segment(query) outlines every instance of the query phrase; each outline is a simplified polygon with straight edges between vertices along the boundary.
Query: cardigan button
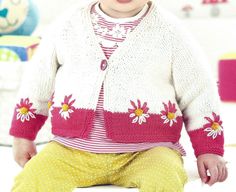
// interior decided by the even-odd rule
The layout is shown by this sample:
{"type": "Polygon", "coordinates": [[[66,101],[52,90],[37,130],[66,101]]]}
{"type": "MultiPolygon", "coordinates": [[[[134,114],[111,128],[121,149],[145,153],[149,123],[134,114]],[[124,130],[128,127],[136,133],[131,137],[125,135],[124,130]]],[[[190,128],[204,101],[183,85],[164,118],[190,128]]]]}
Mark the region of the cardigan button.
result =
{"type": "Polygon", "coordinates": [[[108,62],[107,64],[107,59],[106,61],[105,59],[101,61],[101,65],[100,66],[101,70],[103,70],[103,71],[107,68],[108,62]]]}

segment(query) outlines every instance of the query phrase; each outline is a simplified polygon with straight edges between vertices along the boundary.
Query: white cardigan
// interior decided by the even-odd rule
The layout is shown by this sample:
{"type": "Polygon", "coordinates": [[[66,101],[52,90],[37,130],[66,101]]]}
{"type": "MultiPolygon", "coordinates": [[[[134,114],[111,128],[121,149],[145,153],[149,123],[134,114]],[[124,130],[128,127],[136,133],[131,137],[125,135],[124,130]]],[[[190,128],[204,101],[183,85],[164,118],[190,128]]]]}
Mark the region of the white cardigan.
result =
{"type": "Polygon", "coordinates": [[[48,114],[47,104],[49,100],[53,105],[50,109],[52,116],[52,129],[54,134],[62,136],[86,138],[89,134],[102,83],[104,82],[104,112],[106,129],[108,137],[118,142],[157,142],[165,141],[178,142],[184,121],[194,147],[196,156],[203,153],[212,153],[223,154],[223,129],[218,114],[219,98],[217,93],[216,84],[212,77],[211,72],[207,67],[208,64],[201,50],[177,19],[161,8],[153,2],[149,12],[143,20],[112,55],[108,61],[105,56],[94,33],[90,17],[90,9],[92,4],[88,7],[78,8],[56,28],[50,38],[43,40],[31,64],[26,72],[19,95],[21,102],[16,108],[11,130],[11,135],[33,139],[41,127],[48,114]],[[22,112],[22,106],[26,106],[28,110],[22,112]],[[53,99],[49,99],[53,93],[53,99]]]}

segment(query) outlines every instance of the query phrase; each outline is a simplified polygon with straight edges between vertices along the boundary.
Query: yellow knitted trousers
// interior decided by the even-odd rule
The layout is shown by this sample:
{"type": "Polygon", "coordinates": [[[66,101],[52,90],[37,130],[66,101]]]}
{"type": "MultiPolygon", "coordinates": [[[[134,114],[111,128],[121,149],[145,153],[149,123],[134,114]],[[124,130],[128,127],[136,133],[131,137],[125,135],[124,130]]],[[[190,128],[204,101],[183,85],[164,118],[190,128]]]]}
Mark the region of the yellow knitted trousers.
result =
{"type": "Polygon", "coordinates": [[[111,184],[128,188],[131,187],[139,188],[139,192],[182,192],[187,179],[186,173],[183,167],[182,157],[174,150],[164,147],[157,147],[147,150],[141,152],[127,153],[101,154],[91,153],[66,147],[56,142],[51,142],[45,146],[45,148],[27,163],[22,171],[15,179],[15,183],[12,190],[14,192],[70,192],[77,187],[85,187],[104,184],[111,184]]]}

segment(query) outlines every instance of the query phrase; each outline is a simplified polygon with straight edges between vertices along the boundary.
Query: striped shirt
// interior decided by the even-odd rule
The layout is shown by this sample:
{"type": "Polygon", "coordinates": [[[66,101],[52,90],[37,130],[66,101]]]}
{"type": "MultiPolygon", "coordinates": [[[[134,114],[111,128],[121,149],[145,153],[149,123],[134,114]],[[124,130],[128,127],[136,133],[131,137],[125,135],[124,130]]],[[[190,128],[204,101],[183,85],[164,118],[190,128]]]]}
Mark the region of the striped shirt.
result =
{"type": "MultiPolygon", "coordinates": [[[[90,152],[97,153],[120,153],[133,152],[140,151],[152,148],[158,146],[165,146],[174,149],[178,151],[183,155],[185,155],[185,152],[182,146],[178,143],[174,144],[170,142],[146,143],[118,143],[113,141],[106,136],[106,132],[104,123],[103,108],[103,85],[102,85],[96,109],[92,130],[88,139],[73,138],[69,138],[56,136],[52,139],[66,146],[90,152]]],[[[149,8],[147,4],[144,7],[138,14],[132,17],[128,18],[122,18],[116,19],[110,17],[101,11],[98,3],[92,7],[91,12],[91,18],[95,34],[98,38],[98,42],[100,45],[107,59],[109,59],[112,54],[119,46],[125,39],[128,34],[134,30],[136,26],[140,23],[147,13],[149,8]]]]}

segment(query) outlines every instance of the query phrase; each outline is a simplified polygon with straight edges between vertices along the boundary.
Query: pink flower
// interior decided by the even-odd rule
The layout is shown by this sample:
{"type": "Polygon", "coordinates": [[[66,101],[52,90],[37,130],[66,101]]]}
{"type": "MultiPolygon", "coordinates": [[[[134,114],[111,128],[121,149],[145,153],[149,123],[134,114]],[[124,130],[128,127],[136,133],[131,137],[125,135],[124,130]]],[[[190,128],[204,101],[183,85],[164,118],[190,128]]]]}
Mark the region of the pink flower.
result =
{"type": "Polygon", "coordinates": [[[16,111],[18,112],[17,115],[17,120],[19,120],[20,119],[23,123],[26,119],[26,121],[29,121],[31,117],[32,118],[36,118],[34,114],[34,112],[37,110],[31,108],[33,104],[31,103],[29,103],[29,98],[25,98],[27,99],[21,99],[20,104],[17,104],[17,106],[16,111]]]}
{"type": "Polygon", "coordinates": [[[75,101],[75,99],[71,101],[70,100],[72,97],[72,95],[68,95],[70,96],[65,96],[64,100],[65,101],[61,103],[61,110],[59,112],[64,119],[67,120],[67,118],[70,118],[70,113],[73,113],[75,109],[72,105],[75,101]]]}
{"type": "Polygon", "coordinates": [[[223,132],[222,122],[219,115],[216,115],[213,111],[212,116],[213,114],[213,119],[209,118],[210,117],[205,117],[205,119],[210,123],[206,123],[204,126],[204,131],[208,132],[207,136],[210,137],[212,137],[214,139],[219,135],[221,135],[222,130],[223,132]]]}
{"type": "Polygon", "coordinates": [[[146,118],[149,118],[149,114],[147,114],[147,113],[149,109],[147,106],[147,102],[143,102],[145,103],[141,106],[141,104],[140,100],[137,100],[138,105],[137,105],[132,101],[130,101],[132,106],[133,106],[133,109],[128,109],[129,113],[130,113],[129,117],[134,118],[132,121],[132,123],[136,123],[137,121],[140,125],[144,122],[146,122],[146,118]]]}
{"type": "Polygon", "coordinates": [[[177,110],[174,103],[172,104],[169,100],[168,105],[164,103],[163,103],[165,110],[162,110],[161,112],[161,116],[162,114],[161,119],[165,120],[164,121],[164,124],[169,123],[170,123],[170,127],[171,126],[175,123],[177,123],[176,116],[177,118],[176,112],[177,110]]]}

